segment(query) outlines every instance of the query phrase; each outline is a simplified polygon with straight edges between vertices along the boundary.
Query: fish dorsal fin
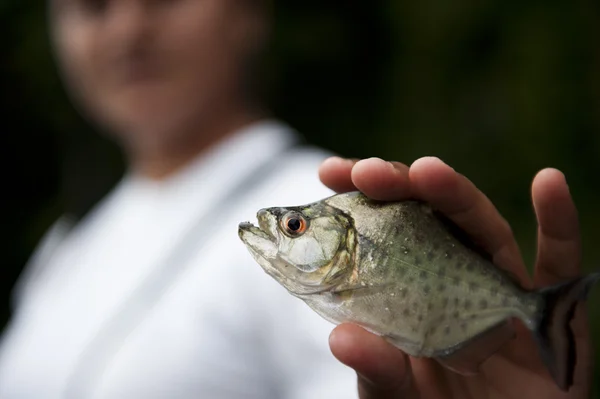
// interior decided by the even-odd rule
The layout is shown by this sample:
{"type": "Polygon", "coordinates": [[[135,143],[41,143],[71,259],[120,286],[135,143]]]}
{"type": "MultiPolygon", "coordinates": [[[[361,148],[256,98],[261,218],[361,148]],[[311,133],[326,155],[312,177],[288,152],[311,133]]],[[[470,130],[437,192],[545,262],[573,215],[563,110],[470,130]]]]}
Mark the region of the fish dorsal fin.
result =
{"type": "Polygon", "coordinates": [[[515,330],[510,320],[507,320],[481,333],[465,343],[461,347],[447,355],[438,356],[434,358],[446,368],[465,376],[477,374],[482,363],[484,362],[509,341],[515,337],[515,330]]]}
{"type": "MultiPolygon", "coordinates": [[[[450,234],[463,245],[476,253],[491,263],[493,263],[493,256],[482,247],[473,241],[473,240],[469,235],[450,219],[438,210],[434,210],[433,212],[437,219],[441,221],[447,232],[450,234]]],[[[503,274],[506,277],[519,287],[521,287],[521,282],[518,276],[511,271],[504,268],[497,267],[503,274]]]]}
{"type": "Polygon", "coordinates": [[[488,261],[492,262],[493,256],[488,252],[480,246],[474,242],[472,238],[462,229],[455,223],[439,210],[432,210],[435,217],[440,220],[449,234],[450,234],[463,245],[468,248],[475,252],[488,261]]]}

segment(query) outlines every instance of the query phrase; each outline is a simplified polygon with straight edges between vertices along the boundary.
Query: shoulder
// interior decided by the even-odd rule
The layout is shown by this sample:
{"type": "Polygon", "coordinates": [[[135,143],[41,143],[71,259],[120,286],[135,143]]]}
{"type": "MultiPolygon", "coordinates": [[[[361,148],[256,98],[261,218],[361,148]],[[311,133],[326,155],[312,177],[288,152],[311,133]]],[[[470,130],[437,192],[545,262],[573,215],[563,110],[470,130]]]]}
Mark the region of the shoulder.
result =
{"type": "Polygon", "coordinates": [[[284,152],[276,157],[271,165],[271,170],[250,190],[247,201],[243,201],[240,205],[244,208],[244,203],[249,203],[256,199],[265,202],[267,206],[274,206],[278,203],[283,204],[300,204],[312,202],[334,193],[322,184],[318,175],[318,168],[323,161],[333,154],[323,149],[312,146],[298,146],[284,152]]]}
{"type": "Polygon", "coordinates": [[[56,220],[48,229],[38,244],[22,271],[13,288],[11,295],[11,306],[13,310],[17,310],[38,282],[43,281],[44,266],[53,255],[63,242],[76,223],[75,218],[68,215],[63,215],[56,220]]]}

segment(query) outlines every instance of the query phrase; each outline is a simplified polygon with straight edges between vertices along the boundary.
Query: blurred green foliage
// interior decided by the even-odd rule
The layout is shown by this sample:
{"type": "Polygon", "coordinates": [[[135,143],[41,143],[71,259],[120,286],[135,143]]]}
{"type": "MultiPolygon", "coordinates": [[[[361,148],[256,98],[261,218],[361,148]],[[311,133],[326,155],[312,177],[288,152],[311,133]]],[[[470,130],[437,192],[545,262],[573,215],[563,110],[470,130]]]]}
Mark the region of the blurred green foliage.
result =
{"type": "MultiPolygon", "coordinates": [[[[475,182],[494,202],[513,227],[527,263],[532,266],[535,258],[536,225],[529,194],[530,181],[538,170],[549,165],[564,170],[580,212],[584,243],[584,268],[588,270],[600,268],[600,247],[596,242],[600,220],[600,42],[600,4],[592,0],[552,1],[475,1],[449,2],[440,0],[367,2],[362,1],[332,2],[309,0],[301,2],[275,2],[274,36],[265,71],[267,98],[276,115],[292,124],[312,142],[349,157],[377,156],[409,163],[424,155],[437,155],[475,182]]],[[[8,315],[9,289],[41,234],[58,215],[66,210],[82,213],[103,195],[121,174],[123,165],[117,148],[98,135],[74,111],[67,100],[56,73],[46,32],[44,2],[4,1],[0,3],[0,28],[2,32],[0,59],[0,101],[2,164],[6,182],[3,196],[2,241],[4,257],[1,282],[4,302],[1,311],[4,320],[8,315]]],[[[600,306],[590,306],[594,337],[600,336],[600,306]]],[[[600,391],[600,370],[596,372],[596,390],[600,391]]],[[[599,303],[600,295],[596,292],[591,301],[599,303]]]]}

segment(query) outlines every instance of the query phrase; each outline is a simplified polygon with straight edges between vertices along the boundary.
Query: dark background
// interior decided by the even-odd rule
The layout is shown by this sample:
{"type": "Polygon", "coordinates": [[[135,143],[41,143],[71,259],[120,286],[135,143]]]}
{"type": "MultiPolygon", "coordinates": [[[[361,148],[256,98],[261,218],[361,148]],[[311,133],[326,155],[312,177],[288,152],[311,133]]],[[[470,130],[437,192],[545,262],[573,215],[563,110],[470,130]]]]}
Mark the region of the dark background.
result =
{"type": "MultiPolygon", "coordinates": [[[[531,179],[540,168],[551,166],[564,170],[580,212],[584,241],[584,269],[600,269],[600,182],[600,3],[591,0],[549,1],[519,0],[454,2],[442,0],[402,1],[348,1],[342,2],[307,0],[299,2],[276,2],[274,38],[265,68],[266,96],[275,113],[306,135],[309,141],[347,156],[358,157],[377,156],[409,163],[425,154],[438,156],[474,181],[494,202],[513,227],[528,265],[534,262],[536,226],[529,193],[531,179]]],[[[0,326],[8,319],[10,288],[44,230],[63,212],[85,213],[121,176],[123,165],[118,150],[82,121],[67,101],[56,72],[47,40],[44,1],[0,0],[0,167],[5,180],[0,198],[2,261],[0,281],[0,326]]],[[[600,336],[600,296],[597,289],[590,306],[594,336],[600,336]]],[[[596,384],[600,390],[600,371],[596,371],[596,384]]]]}

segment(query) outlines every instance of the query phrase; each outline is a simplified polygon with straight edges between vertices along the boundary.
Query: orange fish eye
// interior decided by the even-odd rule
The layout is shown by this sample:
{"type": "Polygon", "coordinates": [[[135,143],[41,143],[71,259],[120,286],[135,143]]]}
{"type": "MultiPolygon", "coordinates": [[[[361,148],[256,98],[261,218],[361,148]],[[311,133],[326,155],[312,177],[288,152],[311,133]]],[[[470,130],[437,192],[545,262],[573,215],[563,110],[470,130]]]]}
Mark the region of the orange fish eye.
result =
{"type": "Polygon", "coordinates": [[[299,214],[295,213],[289,213],[283,217],[281,222],[284,232],[291,236],[298,236],[302,234],[306,231],[307,227],[307,222],[305,218],[299,214]]]}

